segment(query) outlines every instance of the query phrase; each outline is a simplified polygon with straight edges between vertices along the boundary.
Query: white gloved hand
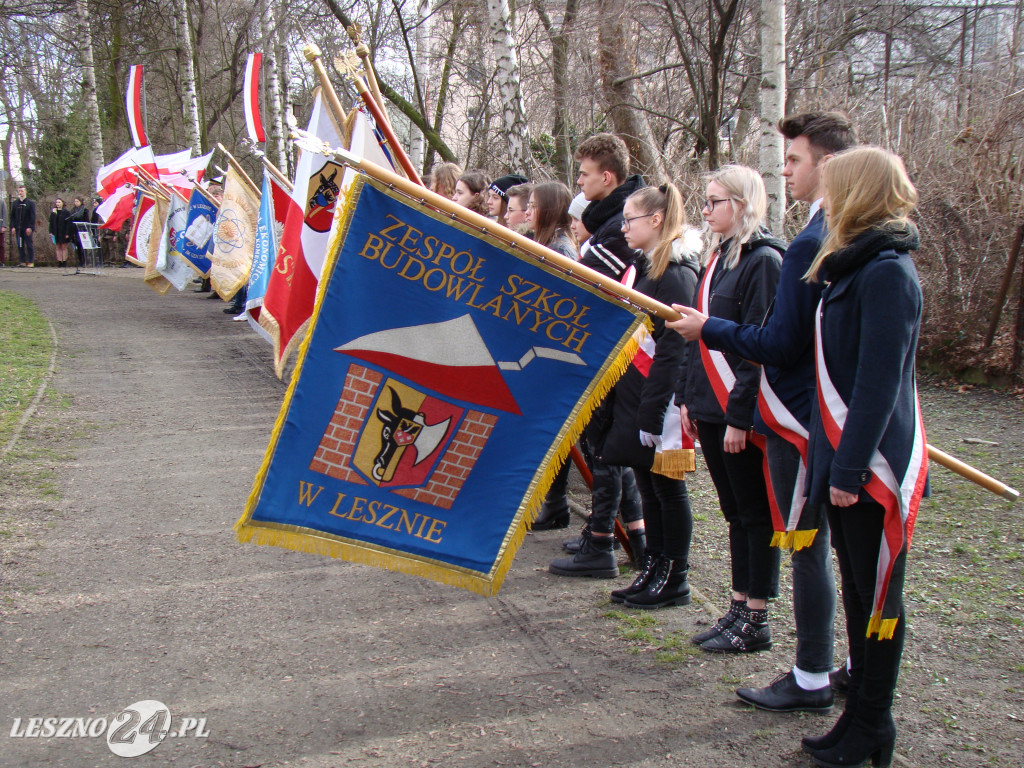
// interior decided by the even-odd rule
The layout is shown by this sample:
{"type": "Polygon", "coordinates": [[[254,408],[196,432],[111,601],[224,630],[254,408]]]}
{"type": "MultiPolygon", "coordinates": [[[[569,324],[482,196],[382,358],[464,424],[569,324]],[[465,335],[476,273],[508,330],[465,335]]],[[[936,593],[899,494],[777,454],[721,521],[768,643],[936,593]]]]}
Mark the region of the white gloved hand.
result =
{"type": "Polygon", "coordinates": [[[660,435],[656,435],[640,430],[639,433],[639,438],[642,445],[649,447],[656,448],[660,446],[662,442],[662,438],[660,435]]]}

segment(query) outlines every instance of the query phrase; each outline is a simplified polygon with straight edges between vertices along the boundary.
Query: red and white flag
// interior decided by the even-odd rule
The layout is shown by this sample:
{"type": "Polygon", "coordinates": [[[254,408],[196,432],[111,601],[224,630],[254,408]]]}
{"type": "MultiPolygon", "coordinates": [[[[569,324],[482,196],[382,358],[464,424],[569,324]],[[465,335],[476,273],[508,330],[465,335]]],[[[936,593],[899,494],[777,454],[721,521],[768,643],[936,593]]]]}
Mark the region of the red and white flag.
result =
{"type": "Polygon", "coordinates": [[[139,168],[154,176],[157,174],[157,165],[150,145],[140,148],[132,148],[111,163],[101,168],[97,173],[96,183],[97,193],[105,198],[97,210],[103,221],[102,228],[117,231],[132,215],[135,199],[135,186],[139,181],[139,168]]]}
{"type": "Polygon", "coordinates": [[[248,135],[253,142],[265,142],[265,135],[261,118],[259,94],[260,88],[260,76],[263,53],[255,52],[248,55],[244,79],[243,96],[244,111],[248,135]]]}
{"type": "MultiPolygon", "coordinates": [[[[273,341],[275,369],[278,376],[282,377],[288,358],[301,338],[312,313],[320,272],[324,264],[336,203],[340,196],[344,169],[335,159],[304,150],[299,156],[294,187],[289,203],[277,258],[268,285],[259,321],[273,341]]],[[[342,147],[342,141],[325,105],[318,93],[307,130],[332,147],[342,147]]]]}
{"type": "Polygon", "coordinates": [[[160,182],[181,192],[186,201],[189,197],[194,185],[201,182],[213,153],[212,149],[208,154],[191,159],[191,150],[186,150],[170,155],[158,156],[159,178],[160,182]]]}
{"type": "Polygon", "coordinates": [[[116,159],[98,170],[96,177],[96,193],[105,197],[115,191],[119,187],[126,183],[135,183],[138,178],[138,167],[142,168],[152,175],[156,175],[157,171],[154,155],[150,146],[139,148],[131,148],[116,159]]]}
{"type": "Polygon", "coordinates": [[[126,110],[129,128],[131,133],[134,146],[139,147],[147,146],[149,142],[145,132],[145,97],[143,85],[143,65],[131,65],[129,72],[128,85],[126,95],[126,110]]]}

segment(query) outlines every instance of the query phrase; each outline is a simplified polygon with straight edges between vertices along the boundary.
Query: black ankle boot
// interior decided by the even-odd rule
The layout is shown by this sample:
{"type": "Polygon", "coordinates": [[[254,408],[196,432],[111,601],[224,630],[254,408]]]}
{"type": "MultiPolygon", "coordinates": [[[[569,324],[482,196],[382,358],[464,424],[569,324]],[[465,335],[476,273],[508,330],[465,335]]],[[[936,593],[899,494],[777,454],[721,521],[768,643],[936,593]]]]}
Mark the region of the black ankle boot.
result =
{"type": "Polygon", "coordinates": [[[627,598],[640,592],[644,589],[654,573],[660,557],[657,553],[646,553],[642,566],[638,572],[632,584],[625,588],[617,590],[611,591],[611,601],[615,603],[623,603],[627,598]]]}
{"type": "Polygon", "coordinates": [[[688,568],[686,562],[681,560],[670,560],[662,555],[657,564],[654,573],[643,590],[636,594],[626,597],[624,604],[628,608],[653,609],[675,605],[680,606],[688,605],[691,600],[690,590],[687,580],[688,568]]]}
{"type": "Polygon", "coordinates": [[[732,600],[730,607],[726,614],[719,619],[714,626],[709,629],[697,634],[690,639],[692,643],[699,645],[721,634],[723,630],[731,626],[740,616],[745,614],[746,608],[746,601],[732,600]]]}
{"type": "Polygon", "coordinates": [[[644,530],[628,530],[628,538],[634,567],[641,568],[646,560],[646,538],[644,530]]]}
{"type": "MultiPolygon", "coordinates": [[[[570,520],[570,513],[568,507],[558,503],[552,503],[549,501],[545,501],[537,517],[531,525],[531,530],[538,531],[561,529],[568,527],[570,520]]],[[[564,497],[559,501],[565,502],[564,497]]]]}
{"type": "Polygon", "coordinates": [[[613,551],[613,536],[599,537],[587,532],[584,536],[580,550],[574,556],[555,559],[549,566],[549,572],[557,575],[575,577],[615,578],[620,574],[613,551]]]}
{"type": "Polygon", "coordinates": [[[870,760],[871,764],[880,768],[887,768],[891,765],[896,737],[896,730],[890,711],[866,712],[860,707],[838,742],[828,749],[818,750],[811,753],[817,765],[827,768],[848,768],[852,766],[861,766],[870,760]]]}
{"type": "Polygon", "coordinates": [[[758,610],[752,610],[745,606],[744,614],[740,617],[729,627],[724,629],[719,635],[700,644],[701,649],[711,652],[728,653],[744,653],[770,649],[772,645],[770,630],[768,624],[768,609],[758,610]]]}
{"type": "Polygon", "coordinates": [[[853,719],[856,708],[857,696],[855,692],[847,692],[846,705],[842,714],[828,733],[820,737],[805,737],[801,740],[802,748],[805,752],[812,754],[817,751],[830,749],[839,743],[853,719]]]}

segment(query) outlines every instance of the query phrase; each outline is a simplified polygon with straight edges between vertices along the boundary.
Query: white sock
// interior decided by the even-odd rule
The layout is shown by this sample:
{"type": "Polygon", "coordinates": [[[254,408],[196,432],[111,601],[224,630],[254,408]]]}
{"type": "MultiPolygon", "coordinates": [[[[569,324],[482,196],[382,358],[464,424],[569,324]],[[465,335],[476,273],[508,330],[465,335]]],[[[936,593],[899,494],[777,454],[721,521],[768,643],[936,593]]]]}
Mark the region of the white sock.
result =
{"type": "Polygon", "coordinates": [[[805,690],[818,690],[829,686],[829,672],[807,672],[794,665],[793,670],[794,677],[799,687],[805,690]]]}
{"type": "Polygon", "coordinates": [[[850,672],[852,668],[851,665],[852,661],[850,657],[848,657],[845,664],[846,669],[848,673],[850,672]]]}

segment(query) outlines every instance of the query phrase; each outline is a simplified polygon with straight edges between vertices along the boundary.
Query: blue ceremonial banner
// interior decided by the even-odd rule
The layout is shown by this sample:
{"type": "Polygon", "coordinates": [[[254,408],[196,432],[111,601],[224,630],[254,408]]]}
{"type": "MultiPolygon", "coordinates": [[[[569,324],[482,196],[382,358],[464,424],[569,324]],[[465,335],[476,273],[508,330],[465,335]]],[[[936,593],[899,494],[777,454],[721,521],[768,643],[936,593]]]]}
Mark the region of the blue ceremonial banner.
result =
{"type": "Polygon", "coordinates": [[[194,187],[189,199],[186,228],[178,239],[178,252],[201,276],[207,276],[211,267],[209,254],[213,246],[214,223],[217,217],[218,207],[215,201],[198,187],[194,187]]]}
{"type": "Polygon", "coordinates": [[[637,346],[632,335],[644,321],[642,313],[498,240],[431,210],[373,180],[359,176],[340,214],[319,287],[313,318],[259,474],[236,532],[240,540],[288,547],[412,573],[486,594],[496,593],[556,471],[591,412],[631,360],[637,346]]]}
{"type": "Polygon", "coordinates": [[[289,193],[268,171],[264,171],[264,175],[256,228],[253,259],[250,271],[245,308],[250,326],[261,336],[272,344],[273,340],[267,330],[258,322],[271,276],[274,269],[284,217],[289,201],[289,193]]]}

